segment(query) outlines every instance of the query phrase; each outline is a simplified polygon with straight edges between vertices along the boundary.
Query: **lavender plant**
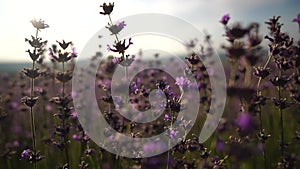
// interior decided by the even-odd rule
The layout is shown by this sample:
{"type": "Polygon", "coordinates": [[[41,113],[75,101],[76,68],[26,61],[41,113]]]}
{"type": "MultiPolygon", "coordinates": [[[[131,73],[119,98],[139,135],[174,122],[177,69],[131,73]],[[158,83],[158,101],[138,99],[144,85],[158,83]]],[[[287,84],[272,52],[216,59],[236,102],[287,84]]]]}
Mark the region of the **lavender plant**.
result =
{"type": "Polygon", "coordinates": [[[59,96],[50,98],[50,102],[51,102],[55,103],[58,109],[58,112],[53,116],[56,116],[60,121],[60,122],[55,128],[55,133],[58,137],[59,139],[57,141],[53,141],[53,144],[57,146],[60,150],[64,152],[65,156],[65,163],[59,168],[71,168],[70,164],[69,149],[69,142],[70,144],[69,135],[71,125],[69,122],[69,117],[70,119],[72,107],[70,105],[71,100],[70,95],[69,96],[66,92],[66,88],[65,87],[67,82],[69,82],[72,78],[72,70],[67,70],[67,63],[71,60],[77,57],[77,53],[74,53],[74,50],[69,51],[69,46],[71,46],[72,42],[65,42],[65,40],[61,41],[63,42],[57,41],[61,49],[54,48],[50,48],[50,54],[53,59],[54,60],[59,63],[61,63],[61,71],[56,74],[56,79],[60,82],[62,86],[61,91],[59,96]]]}
{"type": "Polygon", "coordinates": [[[25,68],[24,67],[23,72],[29,79],[30,77],[30,96],[26,96],[22,98],[22,102],[28,107],[30,108],[30,119],[31,123],[32,141],[32,151],[31,149],[27,149],[22,152],[21,157],[23,159],[33,163],[33,168],[36,169],[37,167],[37,162],[43,159],[44,157],[39,154],[41,153],[37,150],[36,143],[35,120],[34,115],[33,108],[36,103],[38,99],[39,98],[34,96],[34,82],[36,78],[40,76],[41,73],[38,68],[35,67],[36,62],[39,58],[44,52],[45,50],[44,48],[47,42],[48,41],[42,41],[42,38],[39,37],[38,34],[41,30],[49,27],[48,25],[43,22],[45,21],[40,20],[38,21],[34,19],[31,22],[33,26],[36,30],[36,32],[35,36],[31,36],[31,39],[25,39],[33,49],[28,49],[27,51],[32,61],[32,67],[30,68],[25,68]]]}
{"type": "Polygon", "coordinates": [[[280,17],[275,17],[275,16],[266,23],[270,32],[270,34],[264,37],[270,41],[269,50],[269,57],[267,61],[266,66],[272,59],[276,66],[277,71],[274,77],[270,79],[271,83],[277,88],[277,96],[272,98],[274,105],[277,107],[280,114],[280,126],[281,134],[280,138],[281,160],[278,164],[280,168],[285,168],[290,167],[290,164],[285,160],[286,156],[286,152],[288,144],[286,144],[285,138],[284,119],[284,115],[283,117],[284,110],[291,106],[291,104],[287,97],[284,94],[285,87],[289,84],[291,80],[290,71],[293,67],[293,53],[294,55],[293,48],[293,38],[286,34],[281,31],[282,24],[279,21],[280,17]]]}

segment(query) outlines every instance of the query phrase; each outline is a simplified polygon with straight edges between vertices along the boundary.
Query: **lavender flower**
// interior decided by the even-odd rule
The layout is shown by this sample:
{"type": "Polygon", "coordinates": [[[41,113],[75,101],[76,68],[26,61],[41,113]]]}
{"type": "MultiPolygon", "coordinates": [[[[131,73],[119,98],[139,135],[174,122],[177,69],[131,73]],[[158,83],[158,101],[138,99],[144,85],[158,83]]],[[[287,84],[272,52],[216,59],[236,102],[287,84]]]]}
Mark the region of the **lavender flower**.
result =
{"type": "Polygon", "coordinates": [[[170,129],[169,133],[169,137],[172,139],[175,139],[178,132],[179,131],[177,131],[174,129],[170,129]]]}
{"type": "Polygon", "coordinates": [[[110,25],[110,24],[105,28],[109,29],[109,30],[111,33],[111,35],[115,35],[119,33],[126,25],[124,21],[120,22],[119,22],[113,25],[110,25]]]}
{"type": "Polygon", "coordinates": [[[129,46],[133,44],[131,40],[131,39],[130,37],[127,46],[125,43],[125,38],[122,43],[122,41],[120,41],[116,42],[113,46],[115,48],[112,48],[108,45],[107,44],[108,50],[109,50],[113,52],[117,52],[118,53],[123,54],[125,53],[125,49],[126,51],[129,47],[129,46]]]}
{"type": "Polygon", "coordinates": [[[110,15],[113,10],[114,6],[114,3],[110,3],[107,5],[106,3],[102,3],[104,4],[99,6],[102,7],[104,12],[100,12],[100,14],[105,15],[110,15]]]}
{"type": "Polygon", "coordinates": [[[227,25],[227,24],[230,19],[230,15],[229,14],[225,14],[224,17],[223,15],[220,21],[223,25],[227,25]]]}
{"type": "Polygon", "coordinates": [[[180,76],[182,77],[177,77],[176,80],[175,84],[176,84],[181,87],[185,86],[185,85],[189,86],[190,84],[190,80],[187,79],[187,78],[180,76]]]}
{"type": "Polygon", "coordinates": [[[71,41],[69,42],[65,42],[65,40],[62,40],[62,42],[56,41],[63,50],[67,49],[69,45],[73,44],[72,43],[71,41]]]}
{"type": "Polygon", "coordinates": [[[71,56],[74,58],[78,56],[78,52],[77,52],[75,47],[72,47],[71,51],[72,49],[71,56]]]}
{"type": "Polygon", "coordinates": [[[169,114],[165,114],[164,119],[164,121],[169,121],[170,119],[170,115],[169,114]]]}
{"type": "Polygon", "coordinates": [[[218,138],[217,141],[216,146],[216,150],[219,151],[223,151],[224,149],[225,143],[222,139],[218,138]]]}
{"type": "Polygon", "coordinates": [[[296,18],[293,19],[293,23],[294,22],[298,23],[299,29],[300,32],[300,14],[298,14],[296,18]]]}
{"type": "Polygon", "coordinates": [[[73,134],[72,138],[77,141],[79,141],[83,138],[78,134],[73,134]]]}
{"type": "Polygon", "coordinates": [[[24,160],[30,160],[32,157],[32,151],[29,149],[25,149],[27,150],[23,150],[21,154],[21,159],[24,160]]]}
{"type": "Polygon", "coordinates": [[[241,113],[236,120],[236,124],[242,131],[246,131],[251,129],[253,126],[253,121],[250,115],[246,113],[241,113]]]}

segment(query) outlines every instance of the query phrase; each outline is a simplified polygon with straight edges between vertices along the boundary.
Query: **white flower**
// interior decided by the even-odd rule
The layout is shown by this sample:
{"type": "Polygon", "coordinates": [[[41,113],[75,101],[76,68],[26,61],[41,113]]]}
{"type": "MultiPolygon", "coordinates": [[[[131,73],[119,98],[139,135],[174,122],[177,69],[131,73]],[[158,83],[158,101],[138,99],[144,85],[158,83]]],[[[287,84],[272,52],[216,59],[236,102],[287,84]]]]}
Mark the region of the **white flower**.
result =
{"type": "Polygon", "coordinates": [[[46,22],[40,19],[38,22],[36,19],[34,19],[30,21],[35,28],[39,30],[42,29],[48,28],[49,26],[49,25],[44,23],[46,22]]]}

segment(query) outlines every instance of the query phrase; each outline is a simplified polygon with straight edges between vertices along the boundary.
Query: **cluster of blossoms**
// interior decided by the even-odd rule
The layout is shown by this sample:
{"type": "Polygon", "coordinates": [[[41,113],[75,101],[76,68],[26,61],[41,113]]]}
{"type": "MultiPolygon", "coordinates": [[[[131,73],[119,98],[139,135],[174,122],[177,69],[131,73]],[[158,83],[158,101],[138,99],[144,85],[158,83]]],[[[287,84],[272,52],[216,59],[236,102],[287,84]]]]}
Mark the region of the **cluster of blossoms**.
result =
{"type": "MultiPolygon", "coordinates": [[[[293,104],[297,103],[299,88],[297,84],[297,79],[299,79],[299,64],[297,60],[299,60],[299,45],[295,45],[293,39],[287,34],[281,31],[282,24],[278,22],[280,17],[273,17],[266,23],[268,26],[269,34],[265,36],[265,39],[269,41],[269,45],[268,57],[263,66],[256,66],[262,59],[264,53],[261,49],[260,44],[263,39],[258,33],[258,24],[254,23],[244,28],[238,23],[237,23],[230,27],[228,25],[230,18],[229,14],[225,14],[220,21],[224,25],[227,39],[231,46],[222,46],[226,50],[232,67],[229,82],[228,95],[238,97],[241,103],[240,113],[235,122],[236,126],[238,127],[239,135],[249,137],[252,131],[256,129],[255,119],[251,115],[259,115],[259,131],[257,135],[261,151],[264,157],[264,167],[267,168],[268,163],[265,148],[266,140],[272,136],[267,133],[263,121],[262,108],[269,103],[270,100],[273,105],[278,108],[281,134],[280,135],[281,160],[278,164],[278,168],[289,168],[294,166],[294,161],[289,158],[291,160],[286,160],[291,155],[286,151],[288,145],[285,140],[284,129],[283,111],[288,108],[293,104]],[[268,81],[277,89],[277,95],[267,97],[265,93],[271,89],[261,87],[264,80],[268,81]],[[258,79],[256,86],[251,85],[252,75],[256,76],[258,79]],[[236,86],[237,82],[242,78],[244,86],[236,86]],[[291,100],[287,97],[287,93],[290,93],[291,100]],[[247,37],[246,42],[242,41],[247,37]]],[[[297,17],[292,21],[297,22],[297,17]]]]}
{"type": "Polygon", "coordinates": [[[192,138],[188,139],[182,141],[171,150],[172,152],[172,156],[174,157],[174,161],[172,165],[172,168],[177,169],[182,168],[186,168],[195,169],[200,167],[203,168],[209,168],[224,169],[225,167],[225,159],[228,158],[227,156],[222,159],[221,159],[217,156],[211,157],[212,153],[209,149],[199,142],[197,135],[193,134],[192,133],[192,138]],[[205,163],[201,164],[197,166],[197,162],[196,162],[198,158],[204,159],[205,163]],[[191,154],[193,154],[193,158],[186,158],[191,156],[191,154]]]}

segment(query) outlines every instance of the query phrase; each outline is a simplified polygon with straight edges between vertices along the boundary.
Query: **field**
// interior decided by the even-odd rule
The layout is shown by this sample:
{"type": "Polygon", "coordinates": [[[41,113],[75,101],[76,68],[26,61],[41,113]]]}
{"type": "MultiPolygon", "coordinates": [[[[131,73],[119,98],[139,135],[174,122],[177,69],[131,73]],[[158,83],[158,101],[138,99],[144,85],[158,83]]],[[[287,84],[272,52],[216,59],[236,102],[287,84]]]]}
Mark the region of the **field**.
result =
{"type": "MultiPolygon", "coordinates": [[[[226,42],[217,49],[212,48],[214,37],[208,34],[194,39],[185,39],[186,52],[177,57],[151,50],[143,50],[133,55],[127,51],[135,45],[135,38],[122,38],[119,33],[131,26],[127,21],[114,23],[112,19],[114,12],[114,3],[102,3],[99,17],[107,19],[108,25],[104,30],[108,33],[95,38],[102,42],[106,42],[105,38],[111,39],[109,44],[96,44],[95,52],[86,59],[81,60],[79,55],[85,53],[76,49],[76,44],[63,40],[51,45],[39,34],[49,27],[46,21],[38,20],[30,21],[36,34],[24,38],[29,47],[24,54],[28,59],[28,63],[0,63],[0,169],[77,169],[148,169],[153,168],[166,169],[268,169],[272,168],[289,169],[300,169],[300,40],[282,31],[283,27],[280,16],[271,16],[265,20],[265,26],[254,22],[248,23],[232,22],[230,14],[226,14],[217,22],[224,27],[224,38],[226,42]],[[267,32],[261,32],[261,27],[267,27],[267,32]]],[[[292,21],[300,25],[300,14],[292,21]]]]}

